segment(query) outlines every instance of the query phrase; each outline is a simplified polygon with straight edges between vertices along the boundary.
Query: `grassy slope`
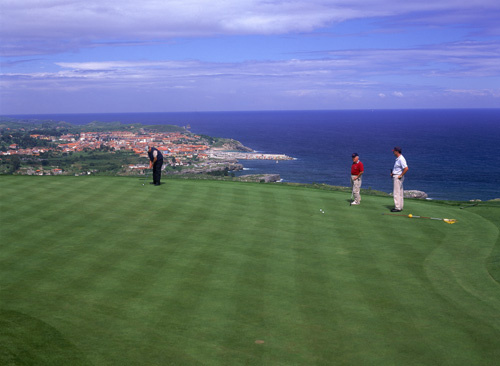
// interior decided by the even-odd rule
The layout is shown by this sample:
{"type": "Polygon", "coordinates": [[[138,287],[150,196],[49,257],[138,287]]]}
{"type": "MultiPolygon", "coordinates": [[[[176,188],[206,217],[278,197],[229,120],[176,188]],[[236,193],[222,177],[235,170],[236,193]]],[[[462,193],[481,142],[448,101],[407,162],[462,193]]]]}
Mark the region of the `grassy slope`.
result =
{"type": "Polygon", "coordinates": [[[494,365],[500,358],[500,284],[491,277],[498,273],[500,207],[492,206],[467,208],[407,199],[405,212],[417,215],[454,218],[460,221],[452,226],[440,221],[381,215],[392,205],[391,198],[365,196],[360,207],[349,207],[350,194],[286,186],[210,181],[169,180],[161,187],[146,185],[136,178],[100,177],[0,177],[1,230],[0,265],[0,364],[143,365],[327,365],[331,364],[380,365],[454,364],[494,365]]]}

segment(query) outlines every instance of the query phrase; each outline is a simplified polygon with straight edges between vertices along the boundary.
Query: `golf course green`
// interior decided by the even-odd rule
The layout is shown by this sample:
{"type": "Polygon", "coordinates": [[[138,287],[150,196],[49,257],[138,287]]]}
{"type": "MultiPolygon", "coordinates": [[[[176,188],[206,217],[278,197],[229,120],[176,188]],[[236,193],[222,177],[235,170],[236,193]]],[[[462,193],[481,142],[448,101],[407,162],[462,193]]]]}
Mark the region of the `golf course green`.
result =
{"type": "Polygon", "coordinates": [[[500,357],[500,204],[489,202],[461,209],[459,203],[405,200],[405,214],[458,220],[453,225],[437,220],[389,215],[393,198],[364,195],[360,206],[350,206],[350,193],[286,185],[203,180],[166,179],[158,188],[133,177],[66,177],[0,176],[0,365],[475,365],[498,365],[500,357]]]}

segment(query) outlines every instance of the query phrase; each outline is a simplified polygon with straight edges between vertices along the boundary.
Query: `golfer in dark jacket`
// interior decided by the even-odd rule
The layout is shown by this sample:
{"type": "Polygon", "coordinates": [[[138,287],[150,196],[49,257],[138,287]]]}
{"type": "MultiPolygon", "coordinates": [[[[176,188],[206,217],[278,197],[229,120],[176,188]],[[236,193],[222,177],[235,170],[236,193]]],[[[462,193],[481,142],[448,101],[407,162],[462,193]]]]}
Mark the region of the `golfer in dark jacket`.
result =
{"type": "Polygon", "coordinates": [[[158,186],[162,183],[160,183],[161,175],[161,171],[163,163],[163,156],[161,152],[157,149],[154,147],[149,147],[148,150],[148,154],[150,161],[150,163],[149,168],[152,169],[153,180],[154,181],[149,184],[159,185],[158,186]]]}

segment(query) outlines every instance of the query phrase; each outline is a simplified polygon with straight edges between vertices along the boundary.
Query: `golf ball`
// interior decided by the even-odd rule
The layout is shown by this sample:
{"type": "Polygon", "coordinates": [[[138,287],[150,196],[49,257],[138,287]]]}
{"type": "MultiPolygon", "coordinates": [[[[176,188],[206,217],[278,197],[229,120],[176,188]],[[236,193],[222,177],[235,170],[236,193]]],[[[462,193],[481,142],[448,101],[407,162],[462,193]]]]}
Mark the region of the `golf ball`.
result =
{"type": "Polygon", "coordinates": [[[408,217],[411,218],[412,218],[412,214],[409,214],[408,217]]]}

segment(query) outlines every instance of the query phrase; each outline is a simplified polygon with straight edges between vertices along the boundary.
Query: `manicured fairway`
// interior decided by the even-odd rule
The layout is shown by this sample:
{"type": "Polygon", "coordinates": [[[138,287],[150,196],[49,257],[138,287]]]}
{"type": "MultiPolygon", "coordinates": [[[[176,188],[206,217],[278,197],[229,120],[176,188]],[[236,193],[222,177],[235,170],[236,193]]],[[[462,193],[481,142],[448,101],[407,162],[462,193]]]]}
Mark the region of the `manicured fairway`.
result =
{"type": "Polygon", "coordinates": [[[406,200],[405,214],[458,219],[453,226],[440,221],[383,215],[392,205],[391,198],[364,196],[361,206],[349,206],[350,194],[282,185],[193,180],[169,180],[158,188],[134,178],[104,177],[37,177],[1,176],[0,181],[0,365],[400,365],[497,365],[500,359],[500,206],[492,204],[467,208],[424,201],[406,200]]]}

